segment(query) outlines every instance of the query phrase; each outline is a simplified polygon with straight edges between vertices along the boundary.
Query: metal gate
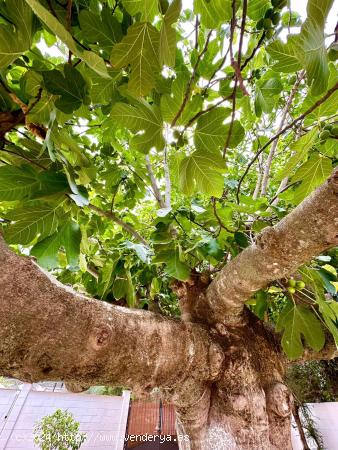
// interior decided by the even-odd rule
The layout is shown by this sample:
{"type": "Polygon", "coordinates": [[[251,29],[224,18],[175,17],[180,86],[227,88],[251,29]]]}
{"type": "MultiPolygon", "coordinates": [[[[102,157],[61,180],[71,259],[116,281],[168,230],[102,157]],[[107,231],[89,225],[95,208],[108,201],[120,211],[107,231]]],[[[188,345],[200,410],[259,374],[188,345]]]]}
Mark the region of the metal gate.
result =
{"type": "Polygon", "coordinates": [[[126,433],[125,449],[150,450],[174,450],[178,449],[176,432],[175,427],[175,412],[173,406],[168,403],[164,403],[160,400],[152,401],[138,401],[131,401],[128,422],[126,433]]]}

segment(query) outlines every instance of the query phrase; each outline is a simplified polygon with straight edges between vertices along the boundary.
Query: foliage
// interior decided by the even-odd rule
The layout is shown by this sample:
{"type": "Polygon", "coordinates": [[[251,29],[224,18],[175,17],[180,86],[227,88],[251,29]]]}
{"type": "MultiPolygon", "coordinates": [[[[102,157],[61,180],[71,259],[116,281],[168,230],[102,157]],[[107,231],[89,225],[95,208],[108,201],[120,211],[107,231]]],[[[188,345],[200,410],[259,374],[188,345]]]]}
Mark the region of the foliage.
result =
{"type": "Polygon", "coordinates": [[[43,450],[78,450],[82,445],[86,438],[85,433],[79,432],[79,423],[75,421],[71,413],[57,409],[53,414],[44,417],[35,425],[34,432],[34,443],[43,450]]]}
{"type": "MultiPolygon", "coordinates": [[[[337,164],[337,65],[334,59],[335,44],[327,44],[324,28],[333,0],[309,0],[305,21],[283,1],[194,0],[191,10],[182,1],[75,0],[71,2],[55,0],[0,0],[0,215],[5,239],[19,252],[34,256],[41,266],[53,271],[59,280],[99,299],[140,308],[148,308],[175,317],[179,314],[176,298],[170,287],[174,279],[187,280],[192,270],[213,276],[255,238],[260,231],[280,220],[323,182],[337,164]],[[288,127],[279,134],[271,166],[267,168],[268,153],[274,148],[267,142],[278,132],[284,111],[288,127]],[[268,170],[267,191],[262,190],[259,179],[268,170]],[[279,194],[280,183],[286,179],[286,189],[279,194]],[[253,160],[253,165],[244,178],[245,170],[253,160]],[[241,26],[246,6],[245,27],[241,26]],[[291,122],[304,113],[302,120],[291,122]],[[317,107],[307,112],[318,101],[317,107]]],[[[247,305],[263,320],[271,320],[283,333],[284,349],[290,357],[300,357],[305,343],[319,350],[324,343],[323,330],[328,328],[338,344],[337,251],[333,250],[315,259],[293,276],[307,285],[298,289],[288,285],[288,280],[279,280],[253,296],[247,305]]]]}
{"type": "Polygon", "coordinates": [[[336,360],[330,361],[311,361],[301,364],[295,364],[290,367],[287,374],[287,383],[294,395],[296,400],[300,404],[333,401],[337,401],[338,395],[337,375],[338,367],[336,360]]]}

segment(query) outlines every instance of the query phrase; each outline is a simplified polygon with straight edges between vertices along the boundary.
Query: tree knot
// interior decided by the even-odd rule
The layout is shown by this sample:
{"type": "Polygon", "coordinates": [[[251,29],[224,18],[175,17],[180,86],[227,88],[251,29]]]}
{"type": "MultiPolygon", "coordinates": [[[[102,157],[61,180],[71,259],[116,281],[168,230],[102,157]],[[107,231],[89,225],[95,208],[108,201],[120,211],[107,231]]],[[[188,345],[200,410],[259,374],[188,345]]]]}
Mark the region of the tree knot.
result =
{"type": "Polygon", "coordinates": [[[112,330],[110,326],[106,324],[98,324],[100,325],[96,325],[90,335],[89,340],[89,344],[90,348],[97,351],[101,350],[105,348],[111,343],[112,337],[112,330]]]}
{"type": "Polygon", "coordinates": [[[266,391],[266,402],[268,411],[273,413],[279,417],[284,418],[288,417],[291,414],[293,401],[292,395],[288,389],[284,384],[278,382],[274,384],[269,386],[266,391]]]}

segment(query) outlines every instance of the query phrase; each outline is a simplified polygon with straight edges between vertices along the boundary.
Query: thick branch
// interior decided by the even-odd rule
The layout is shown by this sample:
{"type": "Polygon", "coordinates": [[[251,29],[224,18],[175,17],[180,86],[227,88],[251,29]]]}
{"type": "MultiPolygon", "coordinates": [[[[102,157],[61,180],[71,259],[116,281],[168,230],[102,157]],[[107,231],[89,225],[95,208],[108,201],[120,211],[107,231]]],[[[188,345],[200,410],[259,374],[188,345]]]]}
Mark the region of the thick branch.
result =
{"type": "Polygon", "coordinates": [[[238,325],[242,323],[244,302],[256,291],[264,287],[272,281],[290,275],[302,264],[331,247],[338,244],[338,234],[337,230],[338,218],[338,169],[336,169],[331,177],[279,223],[273,227],[266,228],[258,237],[256,244],[249,247],[227,264],[210,285],[205,296],[201,295],[196,302],[196,317],[209,317],[209,323],[222,323],[228,325],[238,325]]]}
{"type": "Polygon", "coordinates": [[[215,378],[218,374],[222,359],[217,356],[220,352],[218,344],[213,343],[207,331],[199,325],[170,320],[156,314],[140,310],[132,310],[110,305],[104,302],[85,297],[62,285],[38,267],[30,258],[18,256],[10,250],[0,235],[0,374],[31,382],[45,380],[64,380],[71,385],[87,387],[94,385],[122,385],[144,390],[151,389],[156,386],[174,388],[188,377],[195,377],[201,382],[215,378]]]}

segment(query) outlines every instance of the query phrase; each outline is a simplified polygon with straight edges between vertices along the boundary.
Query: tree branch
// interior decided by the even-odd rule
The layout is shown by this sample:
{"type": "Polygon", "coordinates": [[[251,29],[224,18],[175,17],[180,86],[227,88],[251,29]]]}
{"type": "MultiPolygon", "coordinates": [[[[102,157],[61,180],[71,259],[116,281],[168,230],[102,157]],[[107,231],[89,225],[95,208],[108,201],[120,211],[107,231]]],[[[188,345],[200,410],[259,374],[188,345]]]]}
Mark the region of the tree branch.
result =
{"type": "Polygon", "coordinates": [[[149,247],[149,246],[145,239],[130,225],[125,222],[121,219],[117,217],[114,213],[109,211],[105,211],[98,207],[92,204],[88,204],[87,207],[100,216],[108,218],[119,225],[130,234],[137,240],[146,246],[149,247]]]}
{"type": "MultiPolygon", "coordinates": [[[[278,144],[279,138],[276,138],[272,144],[268,156],[265,167],[262,181],[261,192],[261,196],[265,196],[267,191],[269,181],[270,171],[272,163],[278,144]]],[[[298,89],[299,85],[305,74],[304,70],[300,77],[296,81],[290,93],[290,95],[284,108],[282,114],[281,120],[277,132],[278,133],[283,129],[293,100],[296,93],[298,89]]]]}
{"type": "Polygon", "coordinates": [[[221,351],[219,345],[212,340],[206,330],[198,325],[171,320],[150,312],[117,307],[101,301],[88,298],[61,284],[46,272],[42,271],[31,258],[19,256],[9,249],[0,234],[0,371],[2,375],[14,377],[29,382],[48,380],[63,380],[72,385],[85,389],[93,385],[121,385],[143,390],[150,390],[155,387],[176,388],[189,376],[202,382],[215,379],[218,375],[223,360],[215,357],[221,351]]]}
{"type": "Polygon", "coordinates": [[[283,134],[290,129],[297,123],[302,120],[311,113],[318,107],[326,101],[338,88],[338,81],[333,87],[329,89],[325,95],[316,102],[306,111],[295,119],[281,130],[275,135],[265,144],[261,148],[255,155],[249,163],[244,173],[239,181],[236,195],[237,199],[237,203],[239,203],[239,197],[241,186],[245,178],[251,167],[254,163],[258,157],[266,148],[283,134]]]}
{"type": "Polygon", "coordinates": [[[337,224],[338,220],[338,169],[336,169],[328,180],[316,190],[278,224],[273,227],[265,228],[262,233],[258,236],[255,244],[247,248],[223,268],[207,289],[206,295],[200,295],[195,304],[195,317],[207,317],[210,324],[222,323],[224,325],[243,325],[243,313],[244,303],[258,290],[277,279],[289,276],[302,264],[308,261],[314,256],[338,244],[337,224]]]}
{"type": "Polygon", "coordinates": [[[195,64],[193,68],[193,71],[190,79],[187,85],[186,91],[181,105],[178,111],[171,124],[171,127],[174,127],[184,110],[187,103],[189,99],[191,91],[191,88],[196,76],[198,66],[201,60],[201,59],[206,52],[208,48],[209,41],[212,34],[212,30],[208,33],[207,38],[203,49],[198,56],[195,64]]]}
{"type": "Polygon", "coordinates": [[[241,71],[246,67],[249,62],[253,59],[256,53],[262,44],[264,40],[266,35],[266,31],[264,31],[261,36],[256,46],[253,50],[249,57],[248,57],[240,67],[241,71]]]}
{"type": "Polygon", "coordinates": [[[152,189],[154,193],[154,195],[161,209],[165,207],[165,203],[163,199],[162,195],[159,189],[151,164],[150,160],[149,155],[146,155],[145,160],[146,158],[146,166],[151,183],[152,189]]]}
{"type": "Polygon", "coordinates": [[[164,151],[164,163],[165,183],[165,207],[167,208],[171,208],[171,184],[169,167],[168,156],[168,149],[166,144],[164,151]]]}

